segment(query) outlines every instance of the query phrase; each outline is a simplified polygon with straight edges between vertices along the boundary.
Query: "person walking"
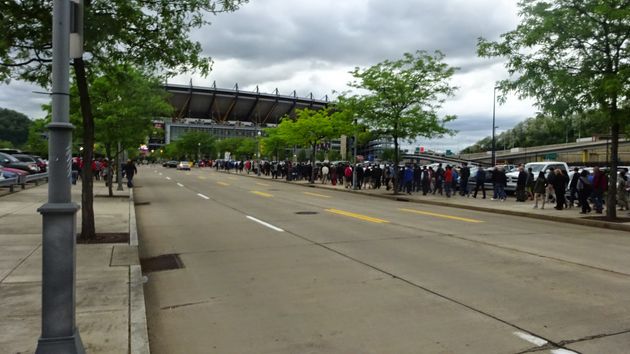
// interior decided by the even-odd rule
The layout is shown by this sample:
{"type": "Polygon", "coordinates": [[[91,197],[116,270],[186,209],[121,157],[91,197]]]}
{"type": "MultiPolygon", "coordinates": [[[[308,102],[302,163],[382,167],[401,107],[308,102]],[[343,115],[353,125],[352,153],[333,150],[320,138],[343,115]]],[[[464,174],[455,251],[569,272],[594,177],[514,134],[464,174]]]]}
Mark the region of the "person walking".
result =
{"type": "Polygon", "coordinates": [[[323,165],[321,170],[322,178],[322,184],[327,184],[328,176],[329,172],[329,168],[327,165],[323,165]]]}
{"type": "Polygon", "coordinates": [[[345,183],[345,188],[350,188],[352,185],[353,171],[351,166],[349,165],[347,165],[344,171],[345,183]]]}
{"type": "Polygon", "coordinates": [[[450,165],[447,165],[445,170],[444,173],[444,186],[446,197],[449,198],[451,197],[451,190],[453,183],[453,176],[452,169],[450,165]]]}
{"type": "Polygon", "coordinates": [[[426,196],[428,192],[429,194],[430,188],[431,179],[430,172],[425,165],[423,166],[421,179],[422,189],[423,195],[426,196]]]}
{"type": "Polygon", "coordinates": [[[413,187],[413,183],[414,173],[413,169],[408,165],[407,165],[404,170],[403,175],[403,183],[406,193],[410,195],[413,187]]]}
{"type": "Polygon", "coordinates": [[[128,159],[126,165],[125,163],[124,169],[125,175],[127,179],[127,187],[132,189],[133,185],[133,178],[136,173],[137,175],[137,169],[135,165],[131,159],[128,159]]]}
{"type": "Polygon", "coordinates": [[[566,188],[568,180],[567,176],[563,174],[562,170],[558,168],[559,169],[555,169],[555,177],[553,180],[553,185],[555,193],[556,205],[554,208],[557,210],[563,210],[565,203],[565,198],[566,188]]]}
{"type": "Polygon", "coordinates": [[[524,170],[524,167],[521,165],[519,165],[518,170],[519,171],[517,179],[516,189],[515,193],[517,202],[525,202],[526,200],[526,190],[527,174],[524,170]]]}
{"type": "Polygon", "coordinates": [[[473,198],[476,198],[479,190],[480,188],[482,192],[482,199],[486,199],[485,182],[485,172],[482,168],[478,168],[475,177],[475,188],[473,196],[473,198]]]}
{"type": "Polygon", "coordinates": [[[434,195],[437,191],[441,196],[443,193],[443,185],[444,169],[442,168],[442,164],[440,163],[435,171],[435,185],[433,193],[434,195]]]}
{"type": "MultiPolygon", "coordinates": [[[[571,208],[574,204],[577,198],[577,184],[579,180],[580,176],[579,170],[576,166],[573,170],[573,174],[569,183],[569,208],[571,208]]],[[[578,203],[579,205],[579,201],[578,199],[578,203]]]]}
{"type": "Polygon", "coordinates": [[[579,175],[578,181],[576,185],[576,189],[578,194],[579,201],[581,208],[580,214],[586,214],[591,212],[591,208],[589,204],[588,199],[592,192],[592,185],[589,179],[589,174],[587,170],[583,170],[579,175]]]}
{"type": "Polygon", "coordinates": [[[527,178],[526,185],[527,197],[530,201],[534,199],[534,193],[533,191],[536,178],[533,172],[533,171],[532,167],[529,167],[527,171],[527,178]]]}
{"type": "Polygon", "coordinates": [[[504,202],[507,198],[507,195],[505,191],[505,187],[507,184],[507,178],[506,173],[504,168],[499,168],[497,172],[497,195],[499,200],[504,202]]]}
{"type": "Polygon", "coordinates": [[[460,171],[460,194],[463,196],[469,197],[469,193],[468,184],[470,177],[470,168],[469,168],[467,163],[465,161],[460,171]]]}
{"type": "Polygon", "coordinates": [[[608,183],[606,175],[597,167],[594,167],[593,175],[593,188],[592,197],[596,213],[602,214],[603,210],[603,203],[604,193],[606,192],[608,183]]]}
{"type": "Polygon", "coordinates": [[[622,170],[619,176],[617,188],[617,204],[620,206],[619,211],[624,210],[629,211],[628,192],[629,189],[628,184],[628,178],[626,170],[622,170]]]}
{"type": "Polygon", "coordinates": [[[542,201],[541,209],[545,209],[544,208],[546,201],[546,197],[547,181],[544,172],[540,171],[536,180],[535,181],[533,190],[534,194],[534,200],[535,204],[534,204],[533,208],[538,208],[538,202],[540,198],[542,201]]]}

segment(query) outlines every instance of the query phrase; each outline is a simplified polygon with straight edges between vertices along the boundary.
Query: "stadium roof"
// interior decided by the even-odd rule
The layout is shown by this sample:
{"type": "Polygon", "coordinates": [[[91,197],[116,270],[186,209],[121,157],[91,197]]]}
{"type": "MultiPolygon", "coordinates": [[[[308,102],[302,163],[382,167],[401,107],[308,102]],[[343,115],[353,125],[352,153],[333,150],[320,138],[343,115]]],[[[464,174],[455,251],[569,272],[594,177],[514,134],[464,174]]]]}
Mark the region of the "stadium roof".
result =
{"type": "Polygon", "coordinates": [[[295,110],[304,108],[319,109],[326,107],[329,103],[326,96],[325,100],[314,99],[311,94],[310,98],[297,97],[295,91],[290,95],[281,95],[276,88],[275,93],[262,93],[258,91],[242,91],[238,89],[238,83],[233,89],[225,89],[217,88],[215,83],[212,87],[199,87],[188,85],[165,84],[165,89],[170,94],[169,101],[174,108],[174,121],[185,118],[212,119],[217,122],[236,121],[247,121],[260,124],[267,123],[278,123],[281,117],[287,115],[294,115],[295,110]]]}

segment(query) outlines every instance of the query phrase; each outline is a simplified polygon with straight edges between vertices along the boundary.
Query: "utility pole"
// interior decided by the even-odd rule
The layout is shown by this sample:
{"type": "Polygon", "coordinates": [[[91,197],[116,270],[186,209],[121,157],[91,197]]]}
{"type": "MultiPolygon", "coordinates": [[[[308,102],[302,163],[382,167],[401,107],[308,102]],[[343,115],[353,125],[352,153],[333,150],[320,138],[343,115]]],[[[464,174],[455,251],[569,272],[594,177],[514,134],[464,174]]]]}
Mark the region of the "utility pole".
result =
{"type": "MultiPolygon", "coordinates": [[[[48,202],[38,209],[43,218],[42,267],[42,331],[36,350],[36,354],[81,354],[86,353],[76,324],[76,294],[75,290],[76,276],[76,213],[80,206],[71,201],[71,184],[70,180],[71,170],[72,150],[71,146],[73,125],[69,123],[69,81],[70,37],[71,29],[81,41],[82,9],[79,0],[53,0],[53,13],[52,108],[52,122],[47,126],[50,132],[49,147],[49,169],[48,202]],[[74,16],[71,20],[71,7],[74,16]]],[[[73,56],[82,55],[82,45],[73,47],[73,56]]]]}

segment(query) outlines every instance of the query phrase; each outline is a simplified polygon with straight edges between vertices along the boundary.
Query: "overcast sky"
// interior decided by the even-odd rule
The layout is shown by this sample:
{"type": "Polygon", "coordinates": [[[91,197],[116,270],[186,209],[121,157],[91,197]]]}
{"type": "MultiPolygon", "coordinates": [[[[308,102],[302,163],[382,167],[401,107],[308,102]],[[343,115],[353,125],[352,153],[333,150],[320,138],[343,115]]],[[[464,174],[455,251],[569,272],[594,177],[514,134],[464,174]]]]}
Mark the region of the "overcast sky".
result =
{"type": "MultiPolygon", "coordinates": [[[[214,59],[213,71],[206,79],[190,73],[168,80],[173,83],[188,83],[191,78],[195,86],[210,86],[214,80],[220,88],[232,88],[236,82],[242,90],[254,90],[257,85],[264,92],[271,92],[278,88],[282,94],[290,94],[296,89],[298,96],[307,96],[312,92],[315,98],[334,97],[333,91],[341,92],[349,88],[345,85],[352,77],[347,73],[356,66],[366,67],[387,59],[398,59],[406,52],[442,50],[448,63],[461,68],[451,82],[459,88],[455,97],[445,104],[443,112],[459,116],[449,127],[459,131],[457,136],[418,142],[411,145],[442,151],[449,149],[457,151],[492,133],[492,97],[494,83],[508,75],[500,60],[477,58],[475,49],[478,36],[497,40],[500,34],[515,28],[518,21],[516,0],[252,0],[237,12],[211,17],[212,25],[193,32],[193,38],[201,43],[205,53],[214,59]]],[[[39,106],[48,101],[48,96],[31,93],[42,89],[13,80],[9,85],[0,85],[0,107],[15,109],[35,119],[44,115],[39,106]]],[[[532,102],[509,98],[506,104],[497,107],[497,124],[499,132],[508,129],[536,112],[532,102]]]]}

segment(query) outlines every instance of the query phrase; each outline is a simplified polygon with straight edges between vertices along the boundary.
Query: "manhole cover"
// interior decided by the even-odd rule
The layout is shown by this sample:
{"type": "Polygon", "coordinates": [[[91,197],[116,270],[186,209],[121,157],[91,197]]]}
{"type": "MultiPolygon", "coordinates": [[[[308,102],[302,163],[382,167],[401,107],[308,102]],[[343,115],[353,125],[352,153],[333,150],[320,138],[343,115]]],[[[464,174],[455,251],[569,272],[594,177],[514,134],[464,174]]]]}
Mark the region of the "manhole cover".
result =
{"type": "Polygon", "coordinates": [[[178,269],[185,267],[177,254],[166,254],[155,257],[140,259],[141,267],[143,273],[147,273],[167,270],[178,269]]]}
{"type": "Polygon", "coordinates": [[[300,215],[311,215],[318,214],[318,212],[310,211],[297,211],[299,212],[295,212],[295,214],[300,215]]]}

